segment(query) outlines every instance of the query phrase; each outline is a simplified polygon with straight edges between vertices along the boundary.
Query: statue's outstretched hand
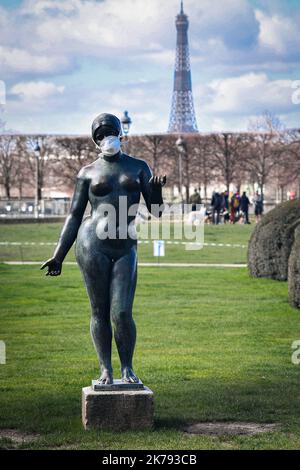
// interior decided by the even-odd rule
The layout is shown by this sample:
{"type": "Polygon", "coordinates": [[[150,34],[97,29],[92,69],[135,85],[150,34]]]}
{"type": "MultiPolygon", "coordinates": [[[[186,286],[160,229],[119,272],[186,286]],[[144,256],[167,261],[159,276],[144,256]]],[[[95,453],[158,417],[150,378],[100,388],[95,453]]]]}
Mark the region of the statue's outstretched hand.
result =
{"type": "Polygon", "coordinates": [[[152,176],[149,182],[149,183],[153,190],[154,189],[155,189],[163,187],[166,183],[166,175],[162,176],[164,177],[160,176],[152,176]]]}
{"type": "Polygon", "coordinates": [[[50,275],[51,276],[57,276],[61,274],[62,268],[62,263],[55,258],[53,257],[48,260],[42,265],[40,269],[45,269],[43,268],[48,267],[48,272],[47,270],[46,276],[50,275]]]}

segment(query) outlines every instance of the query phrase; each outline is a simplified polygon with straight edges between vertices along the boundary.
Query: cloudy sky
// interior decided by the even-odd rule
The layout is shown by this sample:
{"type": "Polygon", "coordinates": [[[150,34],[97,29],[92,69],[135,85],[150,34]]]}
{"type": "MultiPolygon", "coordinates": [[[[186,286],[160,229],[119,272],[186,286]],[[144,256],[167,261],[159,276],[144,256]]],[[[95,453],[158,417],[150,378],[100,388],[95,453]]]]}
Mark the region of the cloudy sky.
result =
{"type": "MultiPolygon", "coordinates": [[[[23,132],[88,134],[92,118],[100,112],[110,112],[120,116],[126,108],[133,119],[132,133],[165,132],[168,126],[173,80],[176,33],[174,21],[180,5],[180,0],[0,0],[0,78],[6,85],[6,102],[4,116],[8,128],[23,132]]],[[[249,120],[267,110],[277,114],[288,127],[300,127],[300,104],[294,104],[292,98],[300,87],[300,53],[299,42],[300,20],[300,0],[184,0],[184,7],[190,21],[189,33],[193,87],[199,131],[247,130],[249,120]]]]}

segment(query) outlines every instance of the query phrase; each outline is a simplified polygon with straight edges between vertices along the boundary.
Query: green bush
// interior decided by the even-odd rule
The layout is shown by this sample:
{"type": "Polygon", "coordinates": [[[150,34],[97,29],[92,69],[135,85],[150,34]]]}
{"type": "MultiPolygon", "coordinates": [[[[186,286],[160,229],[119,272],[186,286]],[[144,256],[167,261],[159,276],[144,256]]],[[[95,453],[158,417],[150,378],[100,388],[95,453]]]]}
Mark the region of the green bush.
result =
{"type": "Polygon", "coordinates": [[[288,280],[288,262],[294,241],[294,236],[295,230],[300,222],[300,200],[289,201],[278,206],[267,214],[257,226],[253,232],[249,242],[248,253],[248,266],[250,274],[254,277],[263,278],[269,278],[282,281],[288,280]]]}
{"type": "Polygon", "coordinates": [[[295,308],[300,308],[300,260],[299,256],[300,248],[300,225],[295,232],[295,240],[289,260],[288,282],[289,290],[289,300],[292,306],[297,307],[295,308]]]}

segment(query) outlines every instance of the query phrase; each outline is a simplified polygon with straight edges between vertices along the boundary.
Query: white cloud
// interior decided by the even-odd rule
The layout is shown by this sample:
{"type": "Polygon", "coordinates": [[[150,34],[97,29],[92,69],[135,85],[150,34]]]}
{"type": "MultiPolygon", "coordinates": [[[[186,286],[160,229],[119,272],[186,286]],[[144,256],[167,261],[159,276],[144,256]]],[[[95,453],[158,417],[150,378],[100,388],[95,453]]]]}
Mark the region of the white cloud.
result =
{"type": "Polygon", "coordinates": [[[22,73],[49,73],[61,71],[65,69],[69,63],[68,57],[60,56],[35,54],[25,49],[0,46],[0,65],[1,71],[13,72],[17,74],[22,73]]]}
{"type": "Polygon", "coordinates": [[[89,98],[91,104],[90,108],[95,114],[99,113],[99,109],[107,110],[119,116],[122,111],[126,109],[130,110],[130,114],[133,119],[132,132],[165,132],[167,128],[168,115],[171,103],[171,90],[166,90],[164,85],[154,81],[143,83],[138,82],[132,83],[128,86],[121,87],[117,90],[108,90],[105,92],[99,92],[99,97],[95,94],[89,98]]]}
{"type": "MultiPolygon", "coordinates": [[[[214,132],[238,132],[248,130],[249,121],[249,117],[247,116],[242,117],[238,116],[229,116],[231,117],[226,116],[226,118],[222,117],[212,117],[212,118],[203,123],[203,131],[214,132]]],[[[257,115],[256,118],[257,120],[257,115]]]]}
{"type": "Polygon", "coordinates": [[[89,134],[92,121],[100,112],[109,112],[121,117],[122,112],[127,108],[133,120],[131,133],[152,132],[166,132],[171,101],[171,91],[159,82],[145,82],[138,79],[136,82],[132,81],[117,88],[113,87],[86,89],[82,95],[79,89],[67,85],[64,91],[58,90],[54,84],[38,87],[43,97],[36,97],[32,95],[37,87],[37,82],[18,83],[9,90],[9,99],[6,107],[7,115],[7,121],[13,121],[16,129],[21,132],[40,132],[68,133],[76,134],[85,133],[89,134]],[[18,99],[11,99],[13,92],[18,99]],[[48,91],[50,96],[44,97],[48,91]]]}
{"type": "MultiPolygon", "coordinates": [[[[19,118],[20,130],[28,116],[27,126],[43,126],[45,132],[60,129],[72,132],[88,129],[93,115],[103,110],[119,114],[127,108],[134,119],[133,132],[166,131],[170,110],[176,34],[174,20],[179,10],[180,0],[24,0],[17,9],[0,9],[0,78],[5,80],[15,98],[8,101],[7,108],[11,121],[19,118]],[[66,91],[59,90],[61,82],[56,75],[66,73],[62,80],[66,85],[66,91]],[[43,115],[46,104],[48,113],[43,115]]],[[[189,37],[191,48],[192,75],[199,128],[208,130],[243,126],[249,114],[255,114],[266,109],[287,115],[297,112],[291,105],[290,80],[271,80],[268,75],[272,71],[279,77],[297,76],[295,72],[299,66],[298,44],[295,40],[299,17],[285,16],[271,6],[263,12],[254,10],[249,0],[224,0],[220,8],[220,0],[184,0],[184,6],[190,21],[189,37]]]]}
{"type": "MultiPolygon", "coordinates": [[[[170,67],[170,66],[174,65],[175,61],[175,53],[173,49],[171,50],[166,50],[154,52],[147,53],[147,55],[146,56],[142,54],[141,53],[140,59],[154,62],[158,64],[165,65],[170,67]]],[[[132,59],[135,60],[136,58],[132,59]]]]}
{"type": "Polygon", "coordinates": [[[138,50],[150,50],[155,49],[164,35],[163,21],[170,17],[171,0],[145,2],[138,0],[123,0],[120,8],[120,0],[112,0],[100,2],[89,0],[84,1],[76,0],[53,2],[39,0],[34,2],[27,2],[22,12],[33,13],[39,19],[31,18],[35,25],[36,34],[40,41],[35,44],[36,48],[44,47],[49,48],[63,43],[67,50],[82,51],[89,55],[105,56],[107,52],[105,48],[111,51],[138,50]]]}
{"type": "MultiPolygon", "coordinates": [[[[126,51],[127,55],[139,55],[143,52],[145,56],[169,63],[169,50],[175,46],[174,16],[179,12],[179,1],[169,0],[153,0],[149,1],[137,0],[105,0],[101,1],[91,0],[27,0],[17,13],[12,23],[16,28],[15,40],[26,44],[27,49],[49,54],[58,53],[99,57],[120,56],[126,51]]],[[[253,11],[246,0],[226,0],[226,9],[219,9],[219,0],[185,0],[185,9],[189,14],[191,26],[191,36],[201,37],[200,46],[203,40],[210,42],[212,48],[214,43],[219,43],[218,48],[234,46],[234,49],[244,47],[244,43],[252,43],[258,33],[258,24],[253,11]]],[[[193,42],[197,45],[197,39],[193,42]]]]}
{"type": "Polygon", "coordinates": [[[261,11],[257,10],[255,13],[260,25],[259,42],[261,46],[273,49],[276,53],[281,54],[295,50],[299,45],[299,25],[296,24],[292,18],[285,17],[277,15],[270,16],[261,11]]]}
{"type": "Polygon", "coordinates": [[[47,12],[51,13],[52,12],[63,12],[68,13],[73,11],[76,6],[80,4],[80,0],[26,0],[21,8],[21,13],[25,15],[34,15],[38,16],[47,12]]]}
{"type": "Polygon", "coordinates": [[[222,132],[225,128],[226,130],[226,121],[222,118],[218,118],[218,117],[213,119],[210,126],[212,132],[222,132]]]}
{"type": "Polygon", "coordinates": [[[267,109],[273,110],[277,113],[292,109],[292,80],[270,80],[265,73],[249,73],[236,77],[214,80],[210,82],[207,88],[200,87],[196,87],[196,95],[204,105],[204,111],[208,113],[232,113],[242,115],[261,112],[267,109]]]}
{"type": "Polygon", "coordinates": [[[65,88],[64,86],[59,86],[51,82],[41,81],[31,81],[29,82],[21,82],[14,85],[10,90],[11,94],[19,96],[22,100],[27,101],[35,100],[41,101],[45,100],[52,96],[58,95],[63,93],[65,88]]]}
{"type": "MultiPolygon", "coordinates": [[[[7,44],[7,35],[0,30],[0,42],[10,48],[1,63],[3,72],[8,68],[16,72],[33,73],[58,72],[65,71],[82,58],[92,57],[102,59],[112,65],[118,61],[130,60],[130,67],[135,60],[171,66],[174,61],[175,35],[174,18],[179,9],[179,1],[171,0],[153,0],[149,1],[139,0],[60,0],[26,0],[21,7],[5,19],[9,29],[14,32],[7,44]],[[12,49],[22,57],[20,61],[9,57],[12,49]]],[[[225,0],[226,8],[220,8],[220,0],[185,0],[184,6],[190,20],[190,39],[193,63],[213,64],[222,63],[227,66],[265,60],[267,52],[259,59],[257,48],[258,36],[262,45],[270,44],[280,49],[290,23],[279,16],[273,17],[253,9],[247,0],[225,0]],[[278,26],[276,18],[281,21],[278,26]]]]}

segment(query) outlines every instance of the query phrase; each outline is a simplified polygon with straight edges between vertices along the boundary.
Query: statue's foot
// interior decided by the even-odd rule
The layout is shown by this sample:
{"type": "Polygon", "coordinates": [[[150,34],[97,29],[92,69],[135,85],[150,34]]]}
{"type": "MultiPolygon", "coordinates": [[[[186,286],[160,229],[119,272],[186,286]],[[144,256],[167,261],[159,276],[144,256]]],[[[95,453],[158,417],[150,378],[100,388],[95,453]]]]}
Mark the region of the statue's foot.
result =
{"type": "Polygon", "coordinates": [[[102,384],[106,385],[113,384],[113,377],[112,372],[107,369],[103,369],[102,373],[99,379],[99,383],[102,384]]]}
{"type": "Polygon", "coordinates": [[[138,378],[130,367],[124,367],[122,370],[122,381],[126,383],[137,383],[139,382],[139,378],[138,378]]]}

